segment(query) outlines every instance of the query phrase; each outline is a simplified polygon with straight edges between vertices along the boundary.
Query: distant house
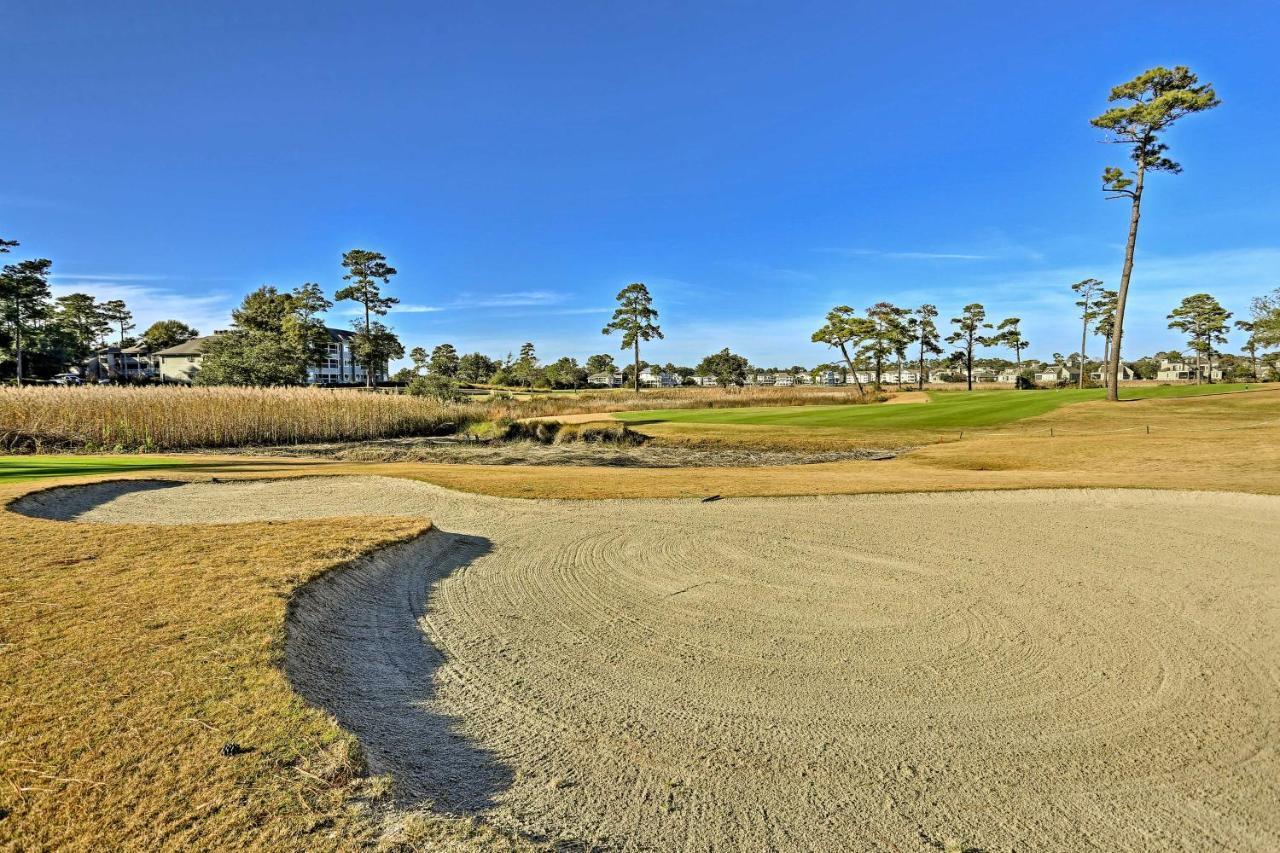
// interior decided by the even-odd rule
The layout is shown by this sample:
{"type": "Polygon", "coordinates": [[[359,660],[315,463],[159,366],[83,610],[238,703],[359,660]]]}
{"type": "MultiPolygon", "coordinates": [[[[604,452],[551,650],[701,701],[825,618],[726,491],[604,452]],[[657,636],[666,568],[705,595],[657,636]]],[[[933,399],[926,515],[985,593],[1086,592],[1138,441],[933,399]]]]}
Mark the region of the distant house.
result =
{"type": "Polygon", "coordinates": [[[714,387],[718,385],[718,382],[714,376],[708,375],[694,375],[692,378],[694,385],[704,387],[714,387]]]}
{"type": "Polygon", "coordinates": [[[157,377],[159,362],[143,343],[129,347],[110,346],[97,350],[82,366],[82,375],[87,378],[96,379],[148,379],[157,377]]]}
{"type": "MultiPolygon", "coordinates": [[[[1137,374],[1130,366],[1121,362],[1119,372],[1121,381],[1129,381],[1137,379],[1137,374]]],[[[1104,365],[1095,370],[1091,371],[1089,375],[1090,380],[1098,383],[1102,383],[1106,381],[1106,366],[1104,365]]]]}
{"type": "Polygon", "coordinates": [[[158,376],[163,381],[186,383],[193,382],[200,368],[204,346],[219,335],[214,335],[197,337],[168,348],[160,350],[153,354],[158,361],[158,376]]]}
{"type": "Polygon", "coordinates": [[[1051,367],[1045,367],[1035,373],[1035,381],[1039,383],[1048,383],[1052,384],[1078,382],[1080,375],[1079,370],[1062,364],[1051,367]]]}
{"type": "MultiPolygon", "coordinates": [[[[329,336],[325,357],[318,364],[307,367],[306,382],[313,385],[364,384],[367,376],[364,366],[356,362],[351,346],[355,333],[345,330],[326,328],[329,336]]],[[[189,383],[194,381],[200,370],[204,351],[210,341],[226,333],[218,332],[212,335],[194,338],[172,347],[155,352],[151,356],[157,363],[156,375],[163,381],[189,383]]],[[[374,382],[387,381],[387,370],[385,364],[374,372],[374,382]]]]}
{"type": "Polygon", "coordinates": [[[774,385],[778,387],[789,387],[795,385],[795,378],[790,374],[776,374],[774,378],[774,385]]]}
{"type": "Polygon", "coordinates": [[[644,368],[639,375],[640,385],[648,387],[676,387],[682,384],[682,378],[677,374],[663,370],[655,373],[652,368],[644,368]]]}
{"type": "Polygon", "coordinates": [[[621,387],[623,380],[623,375],[621,371],[613,371],[611,372],[599,372],[588,376],[588,384],[593,386],[608,387],[612,388],[621,387]]]}
{"type": "Polygon", "coordinates": [[[762,372],[755,374],[752,384],[761,385],[771,385],[775,384],[775,376],[772,374],[762,372]]]}
{"type": "Polygon", "coordinates": [[[977,383],[993,383],[997,381],[998,374],[993,370],[988,368],[976,368],[972,371],[971,378],[972,382],[977,383]]]}
{"type": "Polygon", "coordinates": [[[805,385],[812,384],[814,380],[812,376],[808,373],[799,373],[794,376],[794,382],[797,384],[803,384],[805,385]]]}
{"type": "Polygon", "coordinates": [[[1016,384],[1020,371],[1012,368],[1006,368],[998,373],[994,381],[1001,384],[1016,384]]]}
{"type": "Polygon", "coordinates": [[[829,386],[836,386],[845,384],[845,380],[841,372],[834,370],[824,370],[817,373],[814,379],[814,384],[829,386]]]}
{"type": "MultiPolygon", "coordinates": [[[[308,368],[307,384],[359,384],[366,382],[366,374],[363,366],[357,362],[351,346],[355,333],[351,331],[326,328],[329,338],[325,358],[318,364],[308,368]]],[[[375,373],[374,382],[387,380],[386,367],[375,373]]]]}
{"type": "MultiPolygon", "coordinates": [[[[1162,359],[1155,379],[1162,381],[1195,381],[1197,376],[1197,364],[1162,359]]],[[[1198,369],[1202,380],[1217,381],[1221,380],[1223,373],[1216,363],[1211,362],[1200,365],[1198,369]]]]}

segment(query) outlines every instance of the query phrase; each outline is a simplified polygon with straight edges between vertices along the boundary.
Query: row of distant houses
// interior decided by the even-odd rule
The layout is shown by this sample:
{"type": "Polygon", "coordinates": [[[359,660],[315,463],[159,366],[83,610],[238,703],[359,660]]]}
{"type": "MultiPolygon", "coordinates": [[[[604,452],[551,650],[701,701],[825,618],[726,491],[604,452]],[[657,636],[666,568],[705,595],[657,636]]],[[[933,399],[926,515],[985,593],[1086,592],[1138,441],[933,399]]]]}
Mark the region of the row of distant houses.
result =
{"type": "MultiPolygon", "coordinates": [[[[1044,385],[1078,383],[1080,376],[1080,368],[1065,364],[1052,365],[1031,361],[1023,364],[1021,369],[1009,368],[998,371],[986,368],[974,368],[971,377],[973,384],[998,384],[1015,385],[1020,375],[1030,372],[1035,382],[1044,385]]],[[[824,370],[811,373],[760,372],[747,376],[747,385],[783,387],[798,385],[836,386],[858,382],[867,386],[875,381],[874,373],[867,371],[824,370]]],[[[1162,360],[1156,377],[1158,381],[1195,381],[1197,369],[1196,364],[1162,360]]],[[[675,387],[686,383],[680,374],[652,368],[644,368],[639,375],[642,387],[675,387]]],[[[892,367],[881,372],[881,384],[919,384],[921,374],[913,369],[892,367]]],[[[964,383],[966,379],[964,371],[942,368],[928,371],[924,380],[931,384],[964,383]]],[[[624,382],[622,371],[594,373],[587,378],[590,385],[602,387],[621,387],[624,382]]],[[[1217,362],[1199,367],[1202,380],[1219,382],[1224,374],[1217,362]]],[[[695,386],[715,386],[717,382],[713,376],[695,375],[689,381],[695,386]]],[[[1138,378],[1131,365],[1121,364],[1121,381],[1130,381],[1138,378]]],[[[1105,368],[1099,367],[1088,374],[1088,379],[1096,383],[1104,382],[1105,368]]]]}
{"type": "MultiPolygon", "coordinates": [[[[89,379],[142,379],[189,384],[193,382],[201,369],[204,351],[210,342],[226,332],[216,332],[212,335],[197,337],[168,348],[150,352],[144,344],[123,348],[112,346],[101,349],[92,355],[82,368],[82,375],[89,379]]],[[[346,330],[327,328],[329,339],[325,356],[320,362],[307,368],[307,383],[314,385],[362,384],[366,382],[366,369],[356,361],[351,348],[354,333],[346,330]]],[[[374,373],[374,382],[387,381],[387,371],[384,367],[374,373]]]]}

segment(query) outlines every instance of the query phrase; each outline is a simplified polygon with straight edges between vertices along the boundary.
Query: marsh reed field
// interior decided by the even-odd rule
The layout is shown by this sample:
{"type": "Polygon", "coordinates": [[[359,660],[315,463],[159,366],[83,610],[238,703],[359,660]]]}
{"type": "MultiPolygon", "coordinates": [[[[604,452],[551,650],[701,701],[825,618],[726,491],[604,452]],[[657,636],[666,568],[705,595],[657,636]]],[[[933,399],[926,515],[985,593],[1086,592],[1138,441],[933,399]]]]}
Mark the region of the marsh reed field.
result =
{"type": "Polygon", "coordinates": [[[521,401],[502,394],[449,402],[422,397],[346,389],[153,386],[145,387],[33,387],[0,389],[0,451],[33,452],[74,449],[89,451],[164,451],[365,440],[453,434],[484,423],[536,417],[645,409],[714,408],[869,402],[854,390],[840,388],[656,389],[634,392],[618,390],[585,391],[578,394],[548,394],[521,401]]]}

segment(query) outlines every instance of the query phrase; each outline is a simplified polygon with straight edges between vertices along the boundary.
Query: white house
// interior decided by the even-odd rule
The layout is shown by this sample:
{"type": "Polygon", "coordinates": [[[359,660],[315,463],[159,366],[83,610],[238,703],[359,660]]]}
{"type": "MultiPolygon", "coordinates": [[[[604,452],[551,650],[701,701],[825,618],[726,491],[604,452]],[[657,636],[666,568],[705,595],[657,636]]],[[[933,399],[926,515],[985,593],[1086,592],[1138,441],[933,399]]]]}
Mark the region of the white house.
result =
{"type": "MultiPolygon", "coordinates": [[[[1128,381],[1136,379],[1137,375],[1133,369],[1128,365],[1121,362],[1119,372],[1121,381],[1128,381]]],[[[1106,381],[1106,366],[1100,366],[1099,368],[1090,372],[1089,376],[1092,381],[1101,383],[1106,381]]]]}
{"type": "Polygon", "coordinates": [[[695,385],[703,387],[714,387],[719,384],[714,376],[706,375],[694,375],[692,379],[695,385]]]}
{"type": "Polygon", "coordinates": [[[612,388],[621,387],[623,380],[623,375],[621,371],[615,371],[611,372],[603,372],[592,374],[588,376],[588,384],[594,386],[610,387],[612,388]]]}
{"type": "MultiPolygon", "coordinates": [[[[324,359],[316,365],[307,367],[307,384],[331,385],[340,384],[360,384],[366,381],[365,368],[356,361],[351,345],[356,333],[351,331],[326,328],[329,338],[324,359]]],[[[384,368],[375,374],[375,381],[385,381],[386,373],[384,368]]]]}
{"type": "Polygon", "coordinates": [[[1057,365],[1053,367],[1046,367],[1035,373],[1035,381],[1041,383],[1078,382],[1080,375],[1079,370],[1065,365],[1057,365]]]}
{"type": "Polygon", "coordinates": [[[817,373],[814,379],[815,384],[829,386],[836,386],[845,384],[845,380],[841,372],[834,370],[824,370],[817,373]]]}
{"type": "Polygon", "coordinates": [[[645,367],[641,372],[639,376],[640,384],[647,387],[676,387],[682,384],[681,377],[677,374],[668,372],[664,370],[656,373],[652,369],[645,367]]]}
{"type": "MultiPolygon", "coordinates": [[[[325,357],[319,364],[307,366],[306,383],[316,385],[341,384],[365,384],[367,375],[364,367],[356,361],[350,345],[355,333],[351,331],[327,328],[329,339],[325,357]]],[[[213,340],[226,332],[218,332],[212,335],[198,337],[153,353],[152,358],[158,363],[157,374],[162,381],[189,383],[195,380],[201,366],[205,347],[213,340]]],[[[374,373],[374,382],[381,382],[387,379],[386,365],[382,365],[374,373]]]]}
{"type": "MultiPolygon", "coordinates": [[[[1162,359],[1156,376],[1157,380],[1166,381],[1195,380],[1197,375],[1197,365],[1193,363],[1173,362],[1166,359],[1162,359]]],[[[1212,381],[1220,381],[1223,375],[1221,370],[1216,363],[1210,362],[1199,366],[1200,378],[1212,381]]]]}
{"type": "Polygon", "coordinates": [[[789,387],[795,385],[795,378],[790,374],[777,374],[774,378],[774,385],[778,387],[789,387]]]}

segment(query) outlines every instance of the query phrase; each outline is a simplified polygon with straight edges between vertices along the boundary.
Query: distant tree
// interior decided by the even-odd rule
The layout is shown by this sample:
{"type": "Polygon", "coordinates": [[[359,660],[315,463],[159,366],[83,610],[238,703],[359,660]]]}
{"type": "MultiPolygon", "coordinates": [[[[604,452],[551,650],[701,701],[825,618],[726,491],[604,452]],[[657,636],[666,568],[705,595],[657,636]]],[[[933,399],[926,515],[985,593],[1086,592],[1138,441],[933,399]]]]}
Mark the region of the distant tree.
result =
{"type": "Polygon", "coordinates": [[[926,355],[939,355],[944,351],[940,345],[941,337],[936,325],[936,319],[939,313],[936,307],[931,304],[923,304],[914,310],[908,321],[908,330],[918,347],[918,366],[917,377],[919,390],[923,390],[927,375],[926,355]]]}
{"type": "Polygon", "coordinates": [[[57,299],[54,319],[67,333],[73,345],[71,360],[77,363],[85,361],[110,327],[109,322],[104,315],[103,308],[91,295],[82,293],[72,293],[57,299]]]}
{"type": "MultiPolygon", "coordinates": [[[[232,311],[233,330],[215,336],[203,346],[200,370],[194,380],[201,385],[295,385],[307,382],[308,368],[317,367],[328,357],[329,333],[319,314],[331,307],[318,284],[307,283],[289,292],[279,291],[275,286],[263,285],[246,295],[239,306],[232,311]]],[[[174,320],[151,326],[144,335],[144,339],[163,336],[170,340],[155,341],[159,349],[180,342],[172,339],[194,337],[195,330],[174,320]]]]}
{"type": "Polygon", "coordinates": [[[946,338],[947,343],[962,345],[965,358],[965,373],[968,390],[972,391],[972,378],[974,351],[977,346],[986,346],[991,343],[991,339],[983,336],[980,332],[984,329],[991,329],[992,325],[985,322],[986,313],[984,307],[977,302],[965,306],[960,317],[952,318],[950,322],[957,327],[955,331],[946,338]]]}
{"type": "Polygon", "coordinates": [[[629,384],[634,385],[638,383],[638,376],[653,365],[643,360],[638,363],[625,365],[622,370],[622,383],[623,387],[629,384]]]}
{"type": "Polygon", "coordinates": [[[152,323],[143,333],[139,340],[152,352],[172,347],[198,336],[198,330],[178,320],[163,320],[152,323]]]}
{"type": "MultiPolygon", "coordinates": [[[[396,338],[393,347],[388,336],[394,337],[386,326],[372,321],[373,316],[385,316],[391,307],[399,302],[398,298],[381,295],[380,280],[385,286],[398,271],[387,264],[385,256],[380,253],[361,249],[352,249],[344,254],[341,264],[347,271],[342,280],[352,282],[336,292],[335,299],[339,301],[354,301],[364,308],[364,322],[354,324],[358,335],[364,334],[364,344],[360,349],[371,356],[393,351],[397,346],[403,354],[403,348],[396,338]]],[[[367,386],[372,388],[375,369],[384,360],[365,364],[367,386]]]]}
{"type": "Polygon", "coordinates": [[[1097,309],[1097,320],[1094,326],[1095,333],[1103,339],[1104,348],[1103,365],[1104,382],[1106,378],[1106,366],[1109,362],[1117,308],[1118,295],[1117,291],[1105,289],[1099,289],[1096,301],[1097,309]]]}
{"type": "Polygon", "coordinates": [[[293,290],[287,303],[287,310],[281,322],[282,334],[301,352],[304,365],[318,368],[329,356],[330,332],[320,316],[332,308],[333,303],[328,300],[319,284],[308,282],[293,290]]]}
{"type": "Polygon", "coordinates": [[[1090,325],[1099,318],[1101,305],[1098,296],[1103,284],[1099,279],[1087,278],[1070,286],[1080,298],[1075,304],[1081,309],[1082,327],[1081,365],[1078,388],[1083,388],[1085,383],[1085,375],[1084,362],[1090,325]]]}
{"type": "Polygon", "coordinates": [[[613,356],[608,354],[599,354],[588,357],[586,364],[586,369],[590,375],[601,373],[612,373],[616,371],[616,368],[613,356]]]}
{"type": "Polygon", "coordinates": [[[498,362],[477,352],[462,356],[459,361],[458,379],[471,384],[479,384],[489,382],[498,367],[498,362]]]}
{"type": "Polygon", "coordinates": [[[1241,319],[1234,322],[1235,328],[1246,333],[1247,335],[1243,348],[1249,359],[1251,375],[1254,379],[1260,378],[1258,356],[1259,343],[1254,333],[1255,329],[1255,322],[1241,319]]]}
{"type": "MultiPolygon", "coordinates": [[[[1196,354],[1197,362],[1196,383],[1201,384],[1204,369],[1202,365],[1204,359],[1208,360],[1209,370],[1212,371],[1215,345],[1226,343],[1227,321],[1232,315],[1224,309],[1218,301],[1209,294],[1201,293],[1186,297],[1168,316],[1169,328],[1181,331],[1188,336],[1188,345],[1196,354]]],[[[1212,382],[1211,372],[1208,380],[1212,382]]]]}
{"type": "Polygon", "coordinates": [[[212,337],[203,345],[200,371],[193,377],[197,385],[229,385],[274,386],[301,384],[305,378],[305,364],[295,344],[279,333],[274,334],[257,331],[236,330],[212,337]]]}
{"type": "Polygon", "coordinates": [[[450,376],[434,373],[424,376],[416,375],[411,378],[406,388],[406,393],[415,396],[426,396],[442,402],[452,402],[462,399],[464,395],[459,391],[456,380],[450,376]]]}
{"type": "Polygon", "coordinates": [[[518,357],[512,365],[511,371],[517,382],[531,389],[537,377],[538,360],[533,343],[527,342],[521,346],[518,357]]]}
{"type": "Polygon", "coordinates": [[[117,326],[119,331],[119,345],[123,350],[127,332],[137,327],[132,323],[133,315],[123,300],[115,299],[101,304],[102,314],[105,320],[117,326]]]}
{"type": "Polygon", "coordinates": [[[1270,294],[1254,298],[1250,303],[1251,322],[1253,326],[1251,336],[1255,338],[1258,347],[1265,349],[1280,347],[1280,287],[1270,294]]]}
{"type": "Polygon", "coordinates": [[[699,374],[714,377],[719,385],[726,388],[735,386],[740,387],[745,384],[748,365],[748,361],[745,357],[734,354],[727,348],[703,358],[695,370],[699,374]]]}
{"type": "Polygon", "coordinates": [[[430,358],[426,350],[420,346],[416,346],[409,351],[409,357],[413,366],[410,372],[413,376],[419,376],[424,374],[429,368],[430,358]]]}
{"type": "Polygon", "coordinates": [[[1107,400],[1117,401],[1123,322],[1134,258],[1145,178],[1147,171],[1179,173],[1182,166],[1165,156],[1168,147],[1157,136],[1184,116],[1212,109],[1220,103],[1211,84],[1198,84],[1198,77],[1183,65],[1170,69],[1158,67],[1147,70],[1130,81],[1113,88],[1109,96],[1110,103],[1123,102],[1091,120],[1091,125],[1108,132],[1108,141],[1128,146],[1135,168],[1130,179],[1119,167],[1107,167],[1102,175],[1103,187],[1111,199],[1128,198],[1131,202],[1131,214],[1123,268],[1118,292],[1111,348],[1107,368],[1107,400]]]}
{"type": "Polygon", "coordinates": [[[553,387],[576,389],[585,385],[587,381],[587,372],[573,357],[563,357],[545,367],[544,376],[553,387]]]}
{"type": "Polygon", "coordinates": [[[640,387],[639,375],[642,369],[640,365],[640,342],[664,338],[659,326],[653,322],[658,318],[658,311],[652,307],[652,298],[646,286],[642,283],[637,282],[628,285],[619,292],[616,298],[619,304],[607,326],[602,330],[602,334],[609,335],[616,331],[622,334],[620,349],[632,349],[634,354],[634,369],[632,376],[635,391],[639,393],[640,387]]]}
{"type": "Polygon", "coordinates": [[[19,241],[0,239],[0,254],[4,254],[9,253],[11,249],[20,245],[19,241]]]}
{"type": "Polygon", "coordinates": [[[887,302],[879,302],[867,309],[868,333],[863,342],[864,353],[871,361],[874,371],[874,387],[878,392],[881,388],[884,362],[889,358],[904,352],[909,341],[909,332],[906,321],[907,311],[887,302]]]}
{"type": "Polygon", "coordinates": [[[862,346],[874,332],[872,321],[864,317],[859,317],[851,307],[843,305],[831,309],[826,317],[827,323],[812,334],[811,339],[814,343],[824,343],[839,350],[847,366],[849,374],[853,376],[861,394],[865,394],[865,389],[858,375],[863,351],[862,346]],[[851,347],[857,355],[859,363],[854,362],[855,354],[850,352],[851,347]]]}
{"type": "Polygon", "coordinates": [[[1023,336],[1020,330],[1021,318],[1011,317],[1000,322],[996,328],[997,333],[993,338],[999,343],[1014,351],[1015,355],[1015,369],[1019,376],[1022,372],[1021,361],[1021,352],[1029,347],[1029,343],[1023,336]]]}
{"type": "Polygon", "coordinates": [[[453,345],[444,343],[435,347],[432,351],[429,366],[429,370],[431,374],[455,378],[458,373],[460,365],[460,359],[453,345]]]}
{"type": "Polygon", "coordinates": [[[51,312],[49,277],[52,262],[47,259],[36,259],[5,265],[0,271],[0,309],[3,322],[12,332],[16,366],[16,381],[20,387],[24,380],[25,338],[32,325],[48,317],[51,312]]]}
{"type": "Polygon", "coordinates": [[[353,325],[355,333],[351,343],[351,349],[355,359],[366,369],[366,385],[372,388],[375,373],[386,366],[390,361],[404,356],[404,347],[392,330],[376,319],[367,324],[357,320],[353,325]]]}

